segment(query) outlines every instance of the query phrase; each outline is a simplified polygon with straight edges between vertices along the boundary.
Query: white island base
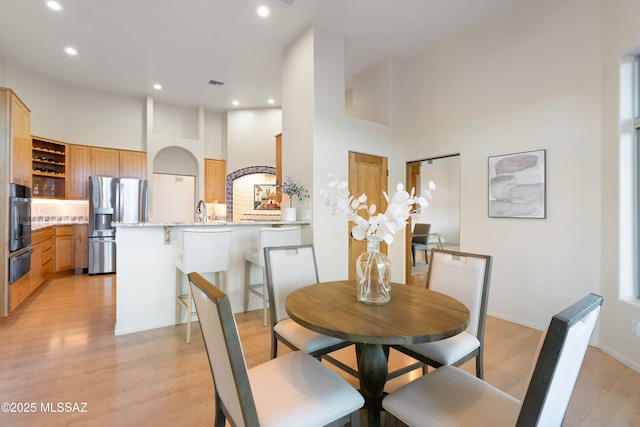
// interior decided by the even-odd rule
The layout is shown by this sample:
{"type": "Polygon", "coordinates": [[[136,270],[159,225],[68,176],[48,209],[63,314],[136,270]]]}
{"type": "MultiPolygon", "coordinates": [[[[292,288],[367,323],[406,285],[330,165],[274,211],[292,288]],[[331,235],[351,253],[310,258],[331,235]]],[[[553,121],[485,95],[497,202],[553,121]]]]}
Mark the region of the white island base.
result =
{"type": "MultiPolygon", "coordinates": [[[[234,313],[244,311],[244,252],[257,246],[258,235],[260,228],[274,226],[302,226],[309,222],[221,222],[219,223],[173,223],[165,224],[143,223],[134,224],[112,223],[117,228],[116,237],[116,316],[115,335],[120,335],[174,325],[176,308],[176,269],[174,260],[182,251],[182,230],[186,228],[203,227],[229,227],[233,229],[230,266],[227,275],[227,292],[234,313]]],[[[249,302],[249,310],[262,308],[262,300],[252,295],[249,302]]],[[[253,266],[252,273],[252,284],[262,281],[262,270],[253,266]]],[[[213,283],[214,275],[202,274],[213,283]]],[[[183,310],[182,322],[186,321],[186,315],[183,310]]]]}

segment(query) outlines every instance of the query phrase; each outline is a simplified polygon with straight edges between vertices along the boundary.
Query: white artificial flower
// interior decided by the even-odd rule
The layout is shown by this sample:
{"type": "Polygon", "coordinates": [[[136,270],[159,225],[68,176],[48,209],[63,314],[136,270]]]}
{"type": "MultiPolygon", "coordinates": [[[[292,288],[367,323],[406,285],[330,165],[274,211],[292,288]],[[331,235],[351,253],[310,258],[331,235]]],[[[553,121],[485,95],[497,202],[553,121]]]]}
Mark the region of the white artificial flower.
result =
{"type": "MultiPolygon", "coordinates": [[[[411,214],[421,207],[428,207],[428,201],[422,196],[415,196],[415,188],[412,188],[410,193],[405,190],[403,184],[399,183],[396,187],[396,192],[390,197],[385,191],[383,194],[387,203],[387,208],[384,213],[378,212],[375,204],[368,206],[366,193],[356,198],[349,193],[347,181],[339,181],[338,174],[328,174],[330,181],[328,186],[337,190],[335,201],[331,201],[329,193],[325,190],[321,190],[320,194],[323,198],[326,206],[330,207],[334,220],[334,224],[343,225],[348,222],[355,223],[351,229],[351,235],[357,240],[371,240],[384,241],[388,244],[393,243],[393,235],[398,231],[404,229],[411,214]],[[361,211],[366,213],[366,218],[360,215],[361,211]]],[[[428,198],[432,198],[430,191],[436,188],[435,184],[430,180],[429,189],[424,191],[428,198]]]]}

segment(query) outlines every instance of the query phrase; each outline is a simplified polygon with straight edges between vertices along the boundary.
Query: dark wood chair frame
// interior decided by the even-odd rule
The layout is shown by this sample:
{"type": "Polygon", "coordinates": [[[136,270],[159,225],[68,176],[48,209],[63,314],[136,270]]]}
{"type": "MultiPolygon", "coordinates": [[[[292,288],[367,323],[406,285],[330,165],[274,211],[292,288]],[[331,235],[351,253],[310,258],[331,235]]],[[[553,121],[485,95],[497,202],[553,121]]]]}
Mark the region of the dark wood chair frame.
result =
{"type": "MultiPolygon", "coordinates": [[[[199,289],[212,301],[218,306],[218,313],[223,334],[227,343],[227,348],[236,387],[238,391],[238,396],[244,420],[244,425],[248,427],[259,427],[259,420],[253,396],[242,349],[235,321],[228,296],[210,283],[196,272],[188,274],[189,282],[199,289]]],[[[220,397],[214,379],[215,401],[215,414],[214,427],[225,427],[227,419],[233,426],[235,424],[220,397]]],[[[356,411],[337,420],[325,427],[335,427],[344,425],[348,423],[358,425],[359,419],[359,411],[356,411]]],[[[204,340],[205,350],[207,346],[206,340],[204,340]]]]}
{"type": "MultiPolygon", "coordinates": [[[[276,319],[276,300],[274,294],[270,251],[281,251],[294,250],[304,248],[310,248],[313,254],[315,279],[317,284],[319,281],[314,245],[312,244],[297,245],[278,247],[264,248],[265,268],[269,306],[269,313],[271,332],[271,359],[277,357],[277,346],[279,341],[292,350],[301,350],[275,331],[276,319]]],[[[327,354],[354,344],[350,342],[346,341],[308,354],[319,359],[323,359],[348,373],[354,377],[359,378],[358,371],[327,354]]]]}
{"type": "MultiPolygon", "coordinates": [[[[476,359],[476,376],[482,380],[484,376],[483,361],[485,328],[492,266],[492,256],[438,249],[431,249],[431,255],[430,268],[434,268],[433,261],[434,253],[442,253],[449,254],[455,257],[472,257],[485,259],[486,265],[483,282],[484,282],[480,304],[477,337],[480,343],[479,347],[455,362],[452,366],[459,366],[475,357],[476,359]]],[[[393,346],[393,348],[417,360],[423,364],[424,374],[428,370],[427,366],[431,366],[435,368],[442,366],[442,363],[431,359],[402,346],[393,346]]],[[[429,289],[430,285],[431,274],[427,274],[426,288],[429,289]]],[[[393,378],[402,374],[400,370],[389,375],[393,378]]],[[[413,369],[419,367],[418,364],[414,364],[409,367],[413,369]]]]}
{"type": "Polygon", "coordinates": [[[552,318],[544,340],[521,408],[516,427],[536,426],[542,413],[549,390],[559,362],[561,353],[570,330],[576,323],[602,305],[604,297],[591,293],[579,301],[557,314],[552,318]]]}
{"type": "MultiPolygon", "coordinates": [[[[516,423],[516,427],[538,427],[544,409],[545,403],[557,370],[562,352],[571,328],[603,304],[603,296],[591,293],[569,307],[552,317],[541,347],[516,423]]],[[[386,426],[406,425],[387,412],[386,426]]],[[[481,424],[482,419],[477,422],[481,424]]]]}

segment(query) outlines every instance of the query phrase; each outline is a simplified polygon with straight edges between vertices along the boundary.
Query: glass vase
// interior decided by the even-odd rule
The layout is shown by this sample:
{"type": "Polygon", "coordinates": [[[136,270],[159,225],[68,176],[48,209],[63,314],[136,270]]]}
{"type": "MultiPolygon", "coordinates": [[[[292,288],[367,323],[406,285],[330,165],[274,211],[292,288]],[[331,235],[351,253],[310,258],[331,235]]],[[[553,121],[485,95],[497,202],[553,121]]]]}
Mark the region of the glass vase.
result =
{"type": "Polygon", "coordinates": [[[390,303],[390,271],[391,263],[389,258],[384,254],[380,252],[380,241],[372,240],[367,240],[367,252],[362,253],[357,259],[356,263],[357,289],[357,297],[358,301],[368,304],[375,305],[382,305],[390,303]]]}

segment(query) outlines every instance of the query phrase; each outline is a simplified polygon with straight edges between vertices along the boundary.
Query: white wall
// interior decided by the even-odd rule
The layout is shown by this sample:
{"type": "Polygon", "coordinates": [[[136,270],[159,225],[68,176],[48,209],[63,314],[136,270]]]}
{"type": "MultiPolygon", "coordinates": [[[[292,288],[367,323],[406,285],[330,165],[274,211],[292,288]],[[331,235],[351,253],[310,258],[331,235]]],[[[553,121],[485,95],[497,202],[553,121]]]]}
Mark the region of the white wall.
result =
{"type": "Polygon", "coordinates": [[[144,151],[144,135],[145,99],[66,85],[6,60],[6,85],[14,90],[20,96],[31,111],[31,126],[32,134],[69,143],[114,148],[144,151]]]}
{"type": "Polygon", "coordinates": [[[266,109],[242,110],[236,110],[228,111],[226,124],[227,140],[226,146],[227,154],[227,172],[230,173],[249,166],[270,166],[275,167],[275,135],[282,133],[282,110],[278,108],[264,108],[266,109]]]}
{"type": "Polygon", "coordinates": [[[629,334],[630,317],[640,318],[638,305],[620,302],[618,296],[616,243],[617,239],[616,183],[617,159],[617,76],[620,53],[640,43],[637,2],[622,0],[613,2],[594,0],[524,0],[506,11],[410,60],[407,69],[407,154],[409,158],[425,158],[460,151],[461,195],[461,250],[494,255],[489,311],[492,315],[543,329],[553,314],[592,291],[606,296],[596,341],[609,352],[636,370],[640,370],[640,339],[629,334]],[[487,157],[537,149],[547,149],[547,218],[542,220],[487,218],[487,157]],[[613,46],[602,50],[603,39],[613,46]]]}
{"type": "MultiPolygon", "coordinates": [[[[147,109],[146,98],[129,96],[67,85],[3,59],[5,74],[3,85],[14,90],[26,104],[31,111],[31,126],[32,134],[69,143],[142,151],[147,151],[146,133],[147,109]]],[[[155,117],[156,133],[165,136],[198,140],[200,136],[199,108],[195,107],[156,103],[156,111],[160,117],[155,117]]],[[[203,120],[205,128],[203,139],[206,157],[222,159],[222,114],[206,112],[203,120]]]]}
{"type": "MultiPolygon", "coordinates": [[[[390,187],[399,182],[404,182],[404,152],[401,142],[401,108],[402,102],[401,65],[397,59],[390,59],[391,126],[347,116],[345,112],[344,59],[344,39],[342,35],[325,27],[314,24],[298,37],[285,51],[283,58],[283,172],[308,185],[312,198],[313,241],[315,245],[321,280],[343,279],[348,273],[348,236],[347,227],[333,226],[330,214],[318,195],[320,189],[327,188],[327,173],[339,171],[345,180],[348,176],[348,151],[372,154],[388,158],[390,187]]],[[[404,235],[396,235],[396,239],[390,247],[390,256],[394,264],[391,280],[404,281],[404,235]]]]}
{"type": "Polygon", "coordinates": [[[350,93],[350,103],[351,111],[348,112],[349,104],[346,105],[347,114],[386,125],[390,125],[390,60],[387,58],[371,66],[357,74],[353,77],[353,88],[347,93],[350,93]]]}

